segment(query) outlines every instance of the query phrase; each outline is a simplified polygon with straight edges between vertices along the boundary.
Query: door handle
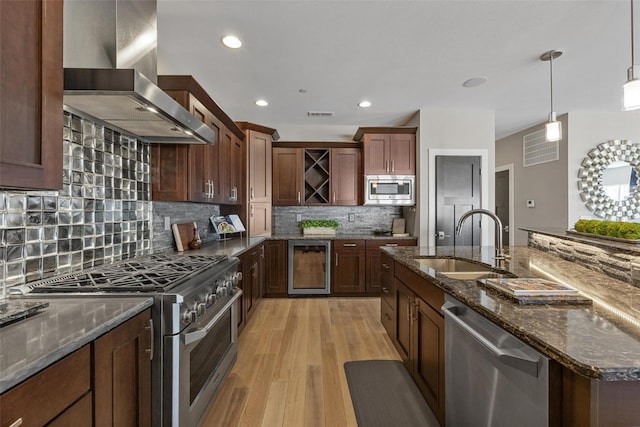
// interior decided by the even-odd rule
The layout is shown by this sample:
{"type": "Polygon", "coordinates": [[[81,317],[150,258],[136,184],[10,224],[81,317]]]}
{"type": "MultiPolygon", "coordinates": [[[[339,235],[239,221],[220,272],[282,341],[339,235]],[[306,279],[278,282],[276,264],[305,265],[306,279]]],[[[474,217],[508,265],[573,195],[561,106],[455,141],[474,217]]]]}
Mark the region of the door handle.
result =
{"type": "Polygon", "coordinates": [[[149,324],[145,328],[145,330],[148,330],[150,335],[150,348],[148,349],[144,349],[146,350],[144,351],[149,353],[149,359],[153,361],[154,343],[154,335],[153,320],[149,318],[149,324]]]}
{"type": "Polygon", "coordinates": [[[522,354],[506,349],[499,348],[496,344],[486,337],[479,331],[474,328],[471,324],[466,322],[458,316],[457,307],[453,304],[447,302],[442,306],[442,310],[444,317],[451,320],[471,337],[484,347],[498,359],[504,363],[530,375],[534,377],[538,377],[538,365],[540,360],[537,358],[532,358],[522,354]]]}

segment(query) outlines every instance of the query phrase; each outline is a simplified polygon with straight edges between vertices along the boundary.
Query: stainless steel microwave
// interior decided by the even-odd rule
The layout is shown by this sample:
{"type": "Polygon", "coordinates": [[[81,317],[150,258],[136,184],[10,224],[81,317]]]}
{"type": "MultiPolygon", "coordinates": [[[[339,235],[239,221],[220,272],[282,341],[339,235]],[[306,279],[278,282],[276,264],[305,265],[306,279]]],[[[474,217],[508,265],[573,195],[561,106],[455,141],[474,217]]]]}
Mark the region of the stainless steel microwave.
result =
{"type": "Polygon", "coordinates": [[[365,178],[365,205],[399,205],[410,206],[415,204],[415,175],[367,175],[365,178]]]}

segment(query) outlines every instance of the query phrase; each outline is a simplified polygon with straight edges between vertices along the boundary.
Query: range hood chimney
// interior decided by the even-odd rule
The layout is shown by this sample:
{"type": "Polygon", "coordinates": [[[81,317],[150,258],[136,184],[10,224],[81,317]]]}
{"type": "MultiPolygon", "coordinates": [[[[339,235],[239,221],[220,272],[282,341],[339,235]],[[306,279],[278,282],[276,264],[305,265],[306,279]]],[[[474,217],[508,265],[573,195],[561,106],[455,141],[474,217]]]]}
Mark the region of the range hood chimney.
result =
{"type": "Polygon", "coordinates": [[[208,127],[157,86],[157,25],[156,0],[74,0],[64,2],[64,105],[68,111],[77,112],[148,142],[157,143],[215,143],[216,133],[208,127]]]}

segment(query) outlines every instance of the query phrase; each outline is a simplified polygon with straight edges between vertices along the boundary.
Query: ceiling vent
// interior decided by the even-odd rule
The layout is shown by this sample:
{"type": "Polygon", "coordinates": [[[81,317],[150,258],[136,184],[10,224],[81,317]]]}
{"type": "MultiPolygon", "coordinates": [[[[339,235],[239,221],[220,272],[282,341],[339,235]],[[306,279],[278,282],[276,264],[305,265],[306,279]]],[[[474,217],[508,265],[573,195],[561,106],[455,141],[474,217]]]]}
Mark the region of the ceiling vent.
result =
{"type": "Polygon", "coordinates": [[[559,160],[559,141],[550,142],[546,142],[545,129],[540,130],[523,136],[523,166],[526,167],[549,162],[559,160]]]}
{"type": "Polygon", "coordinates": [[[310,111],[306,114],[310,117],[332,117],[334,114],[334,112],[324,111],[310,111]]]}

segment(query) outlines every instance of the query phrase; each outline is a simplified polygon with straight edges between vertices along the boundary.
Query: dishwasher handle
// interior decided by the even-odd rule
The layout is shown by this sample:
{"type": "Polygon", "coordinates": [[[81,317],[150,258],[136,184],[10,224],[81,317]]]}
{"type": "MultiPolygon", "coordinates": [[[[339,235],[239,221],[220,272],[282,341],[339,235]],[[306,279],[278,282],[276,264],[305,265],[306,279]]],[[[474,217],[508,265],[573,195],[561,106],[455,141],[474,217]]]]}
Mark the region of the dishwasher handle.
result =
{"type": "Polygon", "coordinates": [[[472,324],[465,322],[457,313],[458,306],[453,303],[446,301],[442,307],[442,311],[445,317],[452,321],[459,327],[469,334],[473,338],[490,352],[499,360],[505,364],[537,378],[539,370],[539,358],[535,357],[528,357],[523,354],[514,352],[507,349],[502,349],[489,339],[473,328],[472,324]]]}

